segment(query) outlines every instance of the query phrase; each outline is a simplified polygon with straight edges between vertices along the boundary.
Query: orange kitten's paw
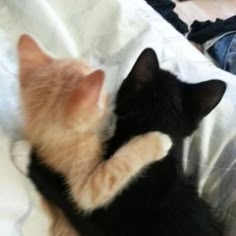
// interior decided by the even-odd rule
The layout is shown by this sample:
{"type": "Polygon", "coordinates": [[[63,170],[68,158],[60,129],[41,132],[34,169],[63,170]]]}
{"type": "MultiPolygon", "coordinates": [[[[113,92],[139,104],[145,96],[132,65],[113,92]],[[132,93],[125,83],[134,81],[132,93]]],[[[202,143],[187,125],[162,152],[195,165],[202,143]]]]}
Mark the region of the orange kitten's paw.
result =
{"type": "Polygon", "coordinates": [[[146,145],[147,143],[149,150],[150,148],[150,157],[154,158],[152,159],[155,160],[160,160],[164,158],[168,153],[168,152],[172,146],[172,142],[169,136],[163,133],[159,132],[150,132],[143,135],[146,140],[146,145]]]}

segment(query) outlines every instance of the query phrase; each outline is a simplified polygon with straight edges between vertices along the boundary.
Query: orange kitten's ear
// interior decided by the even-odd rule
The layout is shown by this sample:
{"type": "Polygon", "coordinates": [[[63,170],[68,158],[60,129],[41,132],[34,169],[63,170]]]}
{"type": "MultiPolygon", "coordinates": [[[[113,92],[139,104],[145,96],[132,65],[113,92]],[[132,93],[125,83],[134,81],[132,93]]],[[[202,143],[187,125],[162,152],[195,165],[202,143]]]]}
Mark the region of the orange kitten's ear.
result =
{"type": "Polygon", "coordinates": [[[77,86],[72,93],[69,98],[66,108],[69,114],[79,111],[88,111],[90,110],[98,104],[99,100],[99,98],[103,83],[104,79],[104,72],[101,70],[96,70],[81,80],[79,82],[77,86]]]}
{"type": "Polygon", "coordinates": [[[18,54],[20,66],[20,72],[26,73],[37,67],[46,62],[50,60],[50,57],[44,53],[40,47],[38,45],[35,40],[28,35],[24,34],[19,38],[18,45],[18,54]]]}

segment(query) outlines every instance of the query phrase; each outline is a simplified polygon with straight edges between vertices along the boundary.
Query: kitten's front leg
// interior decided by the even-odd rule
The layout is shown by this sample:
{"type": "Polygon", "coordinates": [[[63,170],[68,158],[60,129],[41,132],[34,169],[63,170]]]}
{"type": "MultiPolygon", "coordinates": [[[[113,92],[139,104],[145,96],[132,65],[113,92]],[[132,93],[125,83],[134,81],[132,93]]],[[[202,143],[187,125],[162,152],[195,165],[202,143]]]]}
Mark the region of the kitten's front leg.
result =
{"type": "Polygon", "coordinates": [[[171,140],[167,135],[157,132],[151,132],[146,134],[135,137],[126,144],[116,151],[114,155],[110,159],[99,164],[98,165],[87,179],[82,188],[77,186],[76,183],[70,184],[72,196],[82,210],[91,211],[96,208],[109,204],[115,196],[123,190],[127,185],[144,167],[153,162],[161,159],[166,156],[172,144],[171,140]]]}
{"type": "Polygon", "coordinates": [[[42,204],[44,208],[47,212],[49,216],[51,219],[50,233],[48,234],[51,236],[80,236],[78,232],[76,232],[76,231],[70,223],[65,217],[60,209],[50,203],[44,199],[42,197],[42,204]]]}

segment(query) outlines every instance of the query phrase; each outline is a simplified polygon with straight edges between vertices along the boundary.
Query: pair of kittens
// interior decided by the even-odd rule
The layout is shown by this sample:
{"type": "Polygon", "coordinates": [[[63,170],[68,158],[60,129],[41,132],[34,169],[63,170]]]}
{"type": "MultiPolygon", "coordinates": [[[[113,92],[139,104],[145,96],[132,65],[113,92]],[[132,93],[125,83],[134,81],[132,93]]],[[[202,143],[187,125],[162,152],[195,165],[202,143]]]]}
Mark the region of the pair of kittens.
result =
{"type": "MultiPolygon", "coordinates": [[[[150,133],[136,137],[128,142],[112,155],[111,160],[103,161],[103,139],[101,127],[106,126],[110,116],[106,103],[106,94],[102,89],[105,74],[100,70],[95,70],[81,61],[70,59],[55,59],[43,52],[34,40],[27,35],[23,35],[20,39],[18,44],[20,89],[22,100],[22,108],[24,116],[24,132],[28,140],[37,148],[40,155],[40,161],[64,176],[70,190],[70,194],[79,209],[90,212],[111,202],[116,195],[121,192],[144,167],[165,156],[171,145],[171,141],[168,136],[157,132],[150,133]]],[[[53,228],[53,236],[68,228],[66,222],[61,219],[59,225],[53,228]]],[[[48,206],[51,214],[57,214],[54,218],[58,220],[59,216],[52,207],[48,206]]]]}
{"type": "Polygon", "coordinates": [[[189,177],[185,176],[181,167],[182,145],[184,138],[193,133],[202,119],[219,103],[226,89],[225,83],[217,79],[196,84],[190,84],[182,82],[169,72],[160,68],[155,52],[151,49],[145,49],[139,57],[128,76],[123,82],[116,97],[114,113],[117,117],[116,126],[113,136],[106,141],[102,131],[107,125],[112,112],[107,109],[106,96],[101,89],[105,74],[100,70],[96,70],[81,62],[69,59],[63,60],[55,59],[43,52],[31,37],[24,35],[19,41],[18,47],[20,67],[20,78],[23,112],[25,121],[24,132],[34,147],[30,169],[30,177],[49,202],[48,208],[54,220],[51,235],[111,236],[144,235],[154,236],[221,236],[223,230],[211,211],[210,207],[198,196],[196,187],[189,177]]]}

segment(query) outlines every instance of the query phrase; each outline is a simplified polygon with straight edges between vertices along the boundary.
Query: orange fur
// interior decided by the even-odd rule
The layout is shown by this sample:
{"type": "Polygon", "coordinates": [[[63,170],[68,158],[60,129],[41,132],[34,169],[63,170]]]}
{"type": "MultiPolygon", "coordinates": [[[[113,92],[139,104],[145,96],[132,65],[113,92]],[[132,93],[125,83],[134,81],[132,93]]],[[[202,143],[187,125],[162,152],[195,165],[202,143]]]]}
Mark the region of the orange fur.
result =
{"type": "Polygon", "coordinates": [[[100,128],[105,126],[109,113],[106,105],[106,101],[102,86],[104,74],[101,70],[95,70],[81,61],[70,59],[55,59],[43,52],[33,39],[25,35],[19,40],[18,48],[20,69],[20,78],[21,92],[24,120],[24,132],[33,145],[38,147],[42,161],[53,169],[63,174],[70,188],[72,198],[81,210],[90,211],[98,207],[109,203],[116,195],[122,191],[132,179],[146,166],[154,161],[159,160],[166,155],[171,145],[171,141],[166,135],[156,132],[151,132],[147,134],[138,136],[130,141],[122,147],[107,161],[103,161],[101,157],[103,153],[100,128]]]}
{"type": "Polygon", "coordinates": [[[45,200],[46,199],[42,199],[42,205],[46,212],[47,212],[51,219],[50,235],[55,236],[80,236],[70,224],[64,216],[60,209],[59,209],[45,200]]]}

